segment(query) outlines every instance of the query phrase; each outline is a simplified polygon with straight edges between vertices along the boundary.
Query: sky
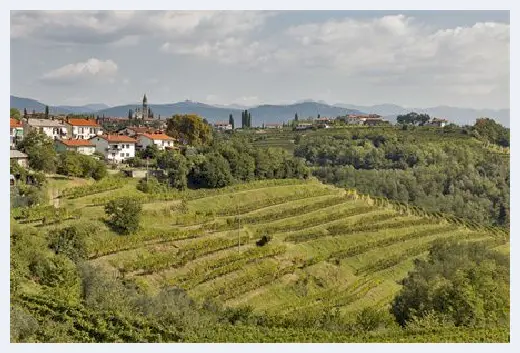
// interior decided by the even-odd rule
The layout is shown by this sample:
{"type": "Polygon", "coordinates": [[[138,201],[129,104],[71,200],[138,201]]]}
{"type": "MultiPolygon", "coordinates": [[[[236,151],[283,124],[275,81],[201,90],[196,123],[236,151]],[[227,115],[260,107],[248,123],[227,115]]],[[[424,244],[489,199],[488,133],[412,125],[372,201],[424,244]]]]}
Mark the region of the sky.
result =
{"type": "Polygon", "coordinates": [[[149,104],[173,103],[187,99],[212,104],[256,105],[261,104],[287,104],[307,99],[322,100],[330,104],[370,105],[388,103],[409,107],[429,107],[441,105],[478,108],[509,109],[510,45],[509,11],[194,11],[11,11],[11,95],[36,99],[48,105],[80,105],[92,103],[104,103],[112,106],[138,103],[146,92],[149,104]]]}

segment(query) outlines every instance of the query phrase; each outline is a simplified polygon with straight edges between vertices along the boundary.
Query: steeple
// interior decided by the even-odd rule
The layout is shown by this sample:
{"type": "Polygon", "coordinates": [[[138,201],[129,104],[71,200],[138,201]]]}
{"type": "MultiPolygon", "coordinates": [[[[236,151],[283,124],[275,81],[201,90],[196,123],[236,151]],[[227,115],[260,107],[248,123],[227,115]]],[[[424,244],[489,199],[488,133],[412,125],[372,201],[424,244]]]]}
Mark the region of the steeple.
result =
{"type": "Polygon", "coordinates": [[[146,106],[147,104],[147,99],[146,94],[144,94],[143,101],[143,105],[146,106]]]}

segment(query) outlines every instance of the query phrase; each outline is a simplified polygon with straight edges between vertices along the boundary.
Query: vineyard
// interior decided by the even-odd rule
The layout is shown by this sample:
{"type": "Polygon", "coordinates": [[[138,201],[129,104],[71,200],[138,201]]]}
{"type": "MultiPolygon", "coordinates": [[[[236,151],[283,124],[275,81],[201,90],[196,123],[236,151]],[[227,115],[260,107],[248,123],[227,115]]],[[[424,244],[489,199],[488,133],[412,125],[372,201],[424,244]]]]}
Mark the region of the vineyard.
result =
{"type": "MultiPolygon", "coordinates": [[[[90,263],[125,279],[133,279],[143,291],[154,294],[167,287],[184,288],[190,297],[201,303],[209,299],[225,307],[251,306],[257,315],[282,315],[293,320],[304,314],[334,309],[347,317],[368,307],[379,309],[386,308],[400,288],[398,283],[413,266],[413,260],[426,254],[434,240],[453,238],[461,240],[483,242],[502,252],[509,252],[508,232],[490,227],[483,227],[438,214],[428,214],[418,208],[357,194],[353,191],[324,185],[314,179],[298,180],[258,181],[215,190],[192,190],[164,195],[145,194],[137,190],[133,180],[115,178],[104,182],[64,190],[64,207],[56,209],[51,205],[21,210],[11,216],[20,223],[37,223],[41,229],[54,229],[70,222],[84,221],[93,227],[88,240],[88,259],[90,263]],[[139,231],[131,236],[116,235],[103,222],[104,204],[119,195],[133,195],[143,203],[143,214],[139,231]],[[63,224],[53,224],[55,218],[62,218],[63,224]]],[[[227,332],[217,328],[211,337],[181,338],[178,333],[152,323],[147,324],[116,316],[95,317],[81,308],[66,310],[67,320],[75,321],[77,340],[83,342],[96,341],[100,337],[109,342],[172,341],[184,340],[205,341],[246,340],[250,336],[259,341],[281,341],[285,335],[299,341],[341,341],[342,337],[329,333],[318,334],[279,328],[264,332],[252,327],[232,328],[227,332]],[[135,327],[145,327],[144,333],[137,335],[135,327]],[[125,333],[119,325],[126,326],[131,333],[125,333]],[[96,324],[102,322],[102,331],[96,324]]],[[[59,316],[65,308],[35,297],[23,297],[24,306],[39,313],[59,316]]],[[[431,331],[410,336],[408,341],[428,341],[431,331]]],[[[459,339],[446,331],[435,336],[436,341],[459,339]]],[[[483,340],[484,333],[467,331],[468,340],[483,340]]],[[[502,338],[508,334],[501,331],[488,335],[502,338]]],[[[379,337],[380,341],[398,340],[390,337],[379,337]]],[[[344,342],[355,339],[344,337],[344,342]]],[[[365,337],[360,340],[378,339],[365,337]]]]}
{"type": "MultiPolygon", "coordinates": [[[[126,186],[120,178],[105,182],[67,190],[67,214],[74,215],[81,209],[81,217],[97,224],[98,230],[93,233],[89,242],[89,257],[91,262],[126,278],[136,278],[141,286],[152,293],[164,286],[176,286],[186,289],[191,297],[202,300],[210,298],[226,306],[251,305],[256,312],[297,314],[302,310],[338,307],[344,313],[361,310],[372,302],[385,307],[399,288],[397,283],[412,266],[412,260],[425,254],[430,243],[439,238],[455,238],[473,241],[487,241],[497,248],[507,247],[508,239],[499,230],[479,228],[437,215],[425,215],[419,210],[356,194],[352,191],[324,185],[314,180],[259,181],[216,190],[191,190],[170,195],[150,195],[139,192],[131,182],[126,186]],[[145,206],[140,230],[133,236],[118,236],[111,232],[100,220],[105,202],[123,193],[137,196],[145,206]],[[269,241],[261,247],[258,243],[263,236],[269,236],[269,241]]],[[[47,207],[14,217],[31,222],[47,215],[60,213],[47,207]]]]}

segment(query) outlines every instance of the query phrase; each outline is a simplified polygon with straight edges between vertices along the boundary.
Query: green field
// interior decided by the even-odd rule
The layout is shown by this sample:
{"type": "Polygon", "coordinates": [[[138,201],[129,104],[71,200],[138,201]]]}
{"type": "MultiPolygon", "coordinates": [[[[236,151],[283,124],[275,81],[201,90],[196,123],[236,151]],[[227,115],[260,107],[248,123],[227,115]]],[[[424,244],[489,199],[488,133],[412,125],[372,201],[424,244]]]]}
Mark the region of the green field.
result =
{"type": "MultiPolygon", "coordinates": [[[[80,219],[63,221],[59,227],[75,222],[90,223],[95,230],[89,240],[89,262],[127,278],[133,278],[142,289],[152,294],[165,286],[176,286],[186,289],[189,295],[199,301],[209,298],[231,308],[248,304],[258,313],[297,315],[302,313],[337,308],[347,316],[369,306],[386,307],[400,288],[398,283],[414,265],[412,259],[426,255],[430,243],[437,239],[454,237],[471,241],[487,241],[502,252],[509,248],[508,239],[489,230],[464,227],[433,216],[421,217],[386,206],[376,206],[370,198],[355,198],[342,189],[322,184],[315,180],[259,181],[213,191],[203,190],[180,192],[177,197],[164,201],[145,200],[141,229],[133,236],[119,236],[108,229],[102,221],[104,214],[102,201],[115,196],[128,195],[145,196],[135,189],[136,180],[124,179],[124,183],[113,189],[82,197],[60,199],[60,206],[65,207],[69,213],[80,212],[80,219]],[[261,248],[255,244],[265,234],[273,239],[261,248]],[[187,210],[180,211],[181,198],[187,200],[187,210]]],[[[54,188],[71,187],[61,182],[52,184],[54,188]]],[[[38,227],[51,228],[57,226],[34,224],[38,227]]]]}

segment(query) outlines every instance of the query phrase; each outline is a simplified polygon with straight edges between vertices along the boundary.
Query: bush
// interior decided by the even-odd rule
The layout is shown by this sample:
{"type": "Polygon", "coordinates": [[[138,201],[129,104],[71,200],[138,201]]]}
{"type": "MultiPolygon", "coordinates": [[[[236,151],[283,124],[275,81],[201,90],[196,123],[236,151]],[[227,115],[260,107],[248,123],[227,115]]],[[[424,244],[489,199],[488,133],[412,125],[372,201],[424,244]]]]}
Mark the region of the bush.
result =
{"type": "Polygon", "coordinates": [[[213,188],[218,188],[230,185],[233,181],[233,179],[228,161],[222,156],[216,153],[207,154],[205,159],[201,164],[194,167],[191,176],[191,180],[193,184],[200,187],[213,188]]]}
{"type": "Polygon", "coordinates": [[[62,254],[76,262],[82,259],[86,259],[88,254],[87,251],[87,243],[86,239],[88,235],[88,229],[81,229],[78,225],[72,226],[61,229],[57,229],[50,232],[48,236],[49,243],[49,247],[54,251],[56,255],[62,254]]]}
{"type": "Polygon", "coordinates": [[[442,316],[443,321],[451,321],[457,326],[471,326],[507,325],[509,321],[510,302],[509,297],[509,258],[478,243],[457,243],[453,241],[439,241],[434,244],[427,260],[417,260],[415,268],[403,282],[403,288],[393,302],[391,311],[400,325],[407,325],[413,318],[417,319],[424,318],[432,313],[442,316]]]}
{"type": "Polygon", "coordinates": [[[122,197],[109,201],[105,208],[105,212],[108,218],[107,223],[119,234],[127,235],[135,233],[139,226],[140,217],[142,210],[142,206],[139,201],[130,197],[122,197]]]}

